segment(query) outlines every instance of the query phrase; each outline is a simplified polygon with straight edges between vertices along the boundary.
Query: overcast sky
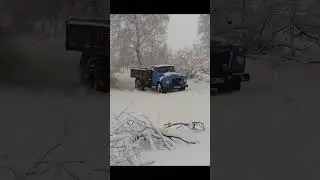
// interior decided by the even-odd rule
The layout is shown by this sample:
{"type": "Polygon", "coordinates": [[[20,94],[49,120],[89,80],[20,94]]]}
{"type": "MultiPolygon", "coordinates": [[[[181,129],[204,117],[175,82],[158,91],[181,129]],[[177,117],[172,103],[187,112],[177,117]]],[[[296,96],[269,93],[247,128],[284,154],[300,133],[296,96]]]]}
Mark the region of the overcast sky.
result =
{"type": "Polygon", "coordinates": [[[196,40],[197,36],[197,23],[199,15],[200,14],[173,14],[171,15],[170,16],[170,20],[168,26],[168,48],[179,49],[187,46],[191,46],[194,40],[196,40]]]}

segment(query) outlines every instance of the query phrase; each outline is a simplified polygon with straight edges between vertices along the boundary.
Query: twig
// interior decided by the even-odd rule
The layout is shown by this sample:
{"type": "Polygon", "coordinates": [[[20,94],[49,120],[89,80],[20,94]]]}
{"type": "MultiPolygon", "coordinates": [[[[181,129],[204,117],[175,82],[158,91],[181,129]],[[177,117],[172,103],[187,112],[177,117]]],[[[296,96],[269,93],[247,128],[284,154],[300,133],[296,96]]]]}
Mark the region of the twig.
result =
{"type": "Polygon", "coordinates": [[[172,140],[172,138],[175,138],[180,140],[188,144],[196,144],[196,142],[184,140],[183,138],[176,136],[170,135],[166,135],[164,134],[163,136],[167,137],[172,140]]]}
{"type": "Polygon", "coordinates": [[[180,126],[178,125],[182,126],[185,126],[193,130],[205,130],[204,124],[202,122],[198,122],[184,123],[181,122],[177,123],[169,123],[165,124],[165,127],[168,128],[175,126],[180,126]],[[197,125],[201,127],[201,129],[197,129],[196,127],[197,125]]]}
{"type": "Polygon", "coordinates": [[[109,173],[110,171],[110,169],[92,169],[92,171],[98,172],[102,172],[109,173]]]}
{"type": "Polygon", "coordinates": [[[17,171],[13,168],[9,166],[4,165],[0,165],[0,169],[5,169],[14,174],[15,176],[17,173],[17,171]]]}
{"type": "MultiPolygon", "coordinates": [[[[45,161],[43,160],[47,158],[47,156],[48,156],[53,152],[58,149],[58,148],[62,146],[62,143],[58,143],[55,145],[47,151],[46,152],[39,160],[38,162],[40,162],[45,161]]],[[[35,164],[34,165],[34,166],[29,169],[26,173],[26,175],[33,174],[33,172],[39,165],[39,163],[35,164]]]]}
{"type": "MultiPolygon", "coordinates": [[[[177,142],[191,144],[196,144],[197,142],[191,140],[187,140],[177,135],[172,135],[165,131],[166,128],[178,126],[186,126],[193,130],[205,130],[204,124],[201,122],[181,123],[183,122],[165,124],[165,128],[161,129],[156,128],[155,126],[149,118],[142,114],[138,114],[142,119],[137,117],[136,114],[131,113],[127,112],[122,112],[121,115],[125,115],[124,117],[125,119],[120,122],[121,125],[116,128],[116,130],[111,133],[110,150],[111,150],[110,159],[110,164],[113,165],[127,164],[132,165],[149,165],[149,163],[145,163],[139,164],[135,158],[140,158],[135,155],[139,156],[141,149],[145,148],[140,145],[140,143],[148,143],[151,149],[155,149],[154,143],[160,143],[160,147],[164,147],[163,146],[171,151],[175,146],[177,142]]],[[[118,120],[123,117],[119,116],[115,116],[118,120]]]]}
{"type": "Polygon", "coordinates": [[[67,172],[67,174],[73,178],[75,180],[80,180],[80,178],[75,175],[71,170],[65,167],[62,167],[65,172],[67,172]]]}
{"type": "Polygon", "coordinates": [[[141,166],[149,166],[155,163],[155,161],[150,161],[152,162],[148,162],[140,165],[141,166]]]}
{"type": "Polygon", "coordinates": [[[169,150],[171,151],[172,150],[168,143],[166,142],[162,134],[153,124],[147,117],[143,115],[149,122],[152,127],[153,127],[156,132],[157,130],[157,132],[164,142],[164,143],[169,150]]]}

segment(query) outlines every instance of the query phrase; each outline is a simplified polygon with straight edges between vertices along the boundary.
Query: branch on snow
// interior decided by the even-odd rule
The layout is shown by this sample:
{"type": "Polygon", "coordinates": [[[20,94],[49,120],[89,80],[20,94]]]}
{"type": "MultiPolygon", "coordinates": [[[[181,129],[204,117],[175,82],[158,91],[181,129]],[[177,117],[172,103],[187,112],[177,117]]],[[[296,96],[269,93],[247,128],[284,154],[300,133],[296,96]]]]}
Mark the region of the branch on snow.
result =
{"type": "Polygon", "coordinates": [[[178,129],[182,127],[187,127],[193,130],[197,130],[204,131],[205,129],[205,127],[203,123],[201,122],[197,122],[185,123],[180,122],[176,123],[168,123],[163,125],[167,128],[174,127],[176,127],[178,129]]]}
{"type": "Polygon", "coordinates": [[[158,128],[145,116],[140,114],[138,115],[131,113],[125,111],[125,110],[120,113],[121,115],[115,116],[117,120],[111,124],[115,126],[110,134],[110,163],[114,165],[126,165],[149,165],[154,163],[152,162],[144,163],[136,162],[140,155],[140,153],[144,148],[157,149],[165,148],[171,150],[175,147],[177,143],[195,144],[198,142],[191,140],[187,139],[170,131],[169,132],[169,128],[175,127],[178,129],[183,127],[187,127],[189,129],[199,131],[204,131],[205,129],[203,123],[199,122],[184,123],[180,122],[176,123],[169,123],[165,124],[163,128],[158,128]]]}
{"type": "Polygon", "coordinates": [[[312,35],[308,33],[304,30],[302,30],[304,29],[296,24],[292,24],[300,31],[300,35],[303,36],[304,36],[310,39],[315,40],[318,45],[320,45],[320,38],[317,36],[312,35]]]}

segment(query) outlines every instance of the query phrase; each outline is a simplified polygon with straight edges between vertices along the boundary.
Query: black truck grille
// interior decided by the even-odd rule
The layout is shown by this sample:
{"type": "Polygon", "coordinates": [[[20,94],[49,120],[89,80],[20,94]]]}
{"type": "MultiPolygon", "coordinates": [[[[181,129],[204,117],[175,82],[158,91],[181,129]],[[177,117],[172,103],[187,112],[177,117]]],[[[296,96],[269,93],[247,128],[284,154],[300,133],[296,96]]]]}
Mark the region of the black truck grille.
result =
{"type": "Polygon", "coordinates": [[[176,85],[180,85],[180,83],[182,80],[182,78],[174,78],[173,77],[172,82],[174,86],[176,85]]]}

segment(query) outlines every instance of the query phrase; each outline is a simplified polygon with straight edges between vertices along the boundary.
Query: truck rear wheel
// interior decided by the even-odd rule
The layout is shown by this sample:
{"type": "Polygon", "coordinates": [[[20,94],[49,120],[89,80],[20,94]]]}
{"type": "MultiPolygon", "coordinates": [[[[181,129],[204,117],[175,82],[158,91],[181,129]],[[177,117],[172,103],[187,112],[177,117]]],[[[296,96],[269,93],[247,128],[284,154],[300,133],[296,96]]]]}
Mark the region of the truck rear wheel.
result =
{"type": "Polygon", "coordinates": [[[216,88],[210,88],[210,96],[215,96],[215,95],[216,91],[215,93],[216,88]]]}
{"type": "Polygon", "coordinates": [[[106,75],[107,69],[108,68],[109,68],[106,60],[105,57],[93,57],[88,60],[87,73],[87,84],[92,88],[98,91],[105,92],[109,92],[110,87],[108,81],[109,83],[108,78],[110,78],[106,75]]]}
{"type": "Polygon", "coordinates": [[[142,90],[143,91],[145,87],[144,85],[144,81],[140,79],[136,79],[135,82],[135,88],[139,90],[142,90]]]}
{"type": "Polygon", "coordinates": [[[83,56],[82,58],[81,56],[79,67],[79,79],[81,83],[86,83],[88,79],[88,59],[83,56]]]}
{"type": "Polygon", "coordinates": [[[137,78],[135,81],[135,89],[138,89],[139,85],[139,80],[137,78]]]}
{"type": "Polygon", "coordinates": [[[226,92],[230,92],[231,88],[229,83],[225,83],[223,84],[218,87],[218,91],[220,92],[224,92],[222,93],[226,92]]]}

